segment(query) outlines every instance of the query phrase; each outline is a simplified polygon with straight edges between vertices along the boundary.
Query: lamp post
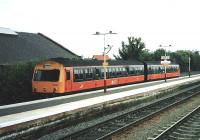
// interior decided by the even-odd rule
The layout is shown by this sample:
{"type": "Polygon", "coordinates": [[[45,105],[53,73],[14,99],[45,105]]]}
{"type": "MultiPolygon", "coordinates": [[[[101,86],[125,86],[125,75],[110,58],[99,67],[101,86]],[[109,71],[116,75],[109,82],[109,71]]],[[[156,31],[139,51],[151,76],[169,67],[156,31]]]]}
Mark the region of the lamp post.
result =
{"type": "Polygon", "coordinates": [[[106,87],[107,89],[106,82],[106,68],[108,64],[106,62],[106,55],[110,50],[111,49],[111,45],[110,47],[109,44],[107,48],[105,44],[105,39],[106,35],[113,34],[118,34],[116,33],[112,33],[114,32],[110,31],[107,33],[103,33],[97,32],[94,34],[92,35],[103,35],[104,37],[104,49],[103,54],[104,58],[103,61],[103,65],[102,63],[104,70],[104,93],[106,93],[106,87]],[[109,49],[109,51],[107,52],[106,53],[106,49],[109,49]]]}
{"type": "MultiPolygon", "coordinates": [[[[168,66],[167,62],[166,49],[165,51],[164,62],[165,76],[165,82],[167,82],[167,74],[166,76],[167,70],[166,71],[167,68],[167,64],[168,66]]],[[[159,47],[171,47],[171,45],[165,46],[160,45],[159,47]]]]}
{"type": "Polygon", "coordinates": [[[189,55],[188,62],[189,60],[188,66],[189,64],[188,69],[188,74],[190,78],[191,74],[191,58],[189,53],[189,55]]]}

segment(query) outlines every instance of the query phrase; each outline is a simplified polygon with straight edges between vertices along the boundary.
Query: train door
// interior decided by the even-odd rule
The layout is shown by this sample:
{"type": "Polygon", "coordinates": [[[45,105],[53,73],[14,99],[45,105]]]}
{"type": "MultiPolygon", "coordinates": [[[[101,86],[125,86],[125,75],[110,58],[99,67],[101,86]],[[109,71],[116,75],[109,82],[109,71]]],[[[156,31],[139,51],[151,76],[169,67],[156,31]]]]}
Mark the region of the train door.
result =
{"type": "Polygon", "coordinates": [[[72,76],[70,70],[66,70],[66,80],[65,89],[68,93],[69,92],[72,90],[72,76]]]}

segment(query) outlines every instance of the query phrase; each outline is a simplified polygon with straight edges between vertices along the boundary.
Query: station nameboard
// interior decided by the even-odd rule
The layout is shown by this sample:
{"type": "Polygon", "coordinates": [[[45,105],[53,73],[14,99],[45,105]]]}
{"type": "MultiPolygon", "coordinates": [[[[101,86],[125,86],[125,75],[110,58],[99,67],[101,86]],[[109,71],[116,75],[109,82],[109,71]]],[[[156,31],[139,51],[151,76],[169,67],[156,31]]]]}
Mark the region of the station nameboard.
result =
{"type": "Polygon", "coordinates": [[[166,60],[170,59],[170,56],[161,56],[161,60],[166,60]]]}
{"type": "Polygon", "coordinates": [[[163,60],[165,61],[161,61],[161,65],[168,66],[171,62],[172,61],[163,60]]]}

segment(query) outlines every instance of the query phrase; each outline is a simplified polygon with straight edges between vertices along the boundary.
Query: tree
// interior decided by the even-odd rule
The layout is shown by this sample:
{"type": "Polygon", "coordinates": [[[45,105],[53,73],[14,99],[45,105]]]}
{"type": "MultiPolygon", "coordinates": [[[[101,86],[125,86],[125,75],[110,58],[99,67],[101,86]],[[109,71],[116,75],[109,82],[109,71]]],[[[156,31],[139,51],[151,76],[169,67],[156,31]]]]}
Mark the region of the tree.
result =
{"type": "Polygon", "coordinates": [[[117,55],[114,55],[115,59],[121,59],[125,60],[132,59],[140,59],[143,52],[145,48],[145,43],[143,42],[142,41],[140,37],[138,38],[132,37],[128,37],[128,44],[124,44],[126,43],[123,41],[122,42],[122,48],[117,51],[119,51],[119,55],[115,56],[117,55]]]}
{"type": "Polygon", "coordinates": [[[189,52],[189,54],[191,58],[191,70],[199,71],[200,69],[200,56],[198,51],[193,51],[195,52],[189,52]]]}
{"type": "Polygon", "coordinates": [[[140,58],[139,56],[140,60],[147,61],[153,61],[154,59],[153,60],[154,56],[154,53],[150,52],[148,49],[144,49],[142,52],[140,58]]]}
{"type": "Polygon", "coordinates": [[[161,61],[161,56],[164,56],[165,54],[165,50],[163,49],[157,49],[154,53],[154,60],[157,61],[161,61]]]}
{"type": "Polygon", "coordinates": [[[184,50],[179,50],[175,52],[170,54],[170,56],[174,61],[180,65],[180,68],[182,72],[184,72],[188,71],[188,64],[189,52],[184,50]]]}

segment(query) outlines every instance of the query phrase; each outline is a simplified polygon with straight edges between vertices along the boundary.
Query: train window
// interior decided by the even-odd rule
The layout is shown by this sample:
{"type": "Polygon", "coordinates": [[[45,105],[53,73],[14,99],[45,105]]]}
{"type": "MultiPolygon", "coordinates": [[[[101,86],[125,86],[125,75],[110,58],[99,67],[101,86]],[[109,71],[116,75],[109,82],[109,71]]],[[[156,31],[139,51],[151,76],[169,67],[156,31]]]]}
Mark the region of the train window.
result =
{"type": "Polygon", "coordinates": [[[157,74],[159,73],[159,66],[155,66],[154,69],[154,73],[157,74]]]}
{"type": "Polygon", "coordinates": [[[108,68],[109,78],[112,78],[113,76],[112,72],[112,68],[108,68]]]}
{"type": "Polygon", "coordinates": [[[113,77],[119,77],[120,73],[119,75],[120,72],[118,67],[114,67],[116,68],[112,68],[113,77]]]}
{"type": "Polygon", "coordinates": [[[169,73],[173,72],[173,66],[168,66],[167,69],[168,74],[169,73]]]}
{"type": "Polygon", "coordinates": [[[118,74],[120,75],[118,76],[123,76],[123,71],[122,67],[118,68],[119,70],[118,74]]]}
{"type": "Polygon", "coordinates": [[[136,75],[136,68],[134,67],[129,67],[129,74],[132,75],[136,75]]]}
{"type": "Polygon", "coordinates": [[[140,69],[137,67],[135,67],[135,75],[140,75],[140,69]]]}
{"type": "Polygon", "coordinates": [[[119,68],[120,72],[120,76],[124,76],[125,75],[124,68],[122,67],[119,68]]]}
{"type": "Polygon", "coordinates": [[[140,75],[140,69],[137,67],[135,67],[135,75],[140,75]]]}
{"type": "Polygon", "coordinates": [[[93,69],[91,68],[86,68],[85,71],[85,79],[88,80],[92,80],[93,78],[93,69]]]}
{"type": "Polygon", "coordinates": [[[164,73],[164,68],[161,66],[160,66],[158,71],[160,72],[158,73],[164,73]]]}
{"type": "Polygon", "coordinates": [[[108,69],[109,78],[117,77],[116,76],[116,70],[118,69],[111,67],[109,68],[108,69]]]}
{"type": "Polygon", "coordinates": [[[131,66],[129,69],[129,74],[132,75],[134,74],[134,70],[131,66]]]}
{"type": "Polygon", "coordinates": [[[174,67],[174,72],[176,72],[177,71],[177,67],[175,65],[174,67]]]}
{"type": "Polygon", "coordinates": [[[121,76],[126,76],[126,69],[123,67],[120,68],[121,76]]]}
{"type": "Polygon", "coordinates": [[[178,69],[177,66],[174,66],[173,68],[173,72],[177,72],[178,69]]]}
{"type": "Polygon", "coordinates": [[[138,67],[138,70],[137,75],[143,75],[144,73],[144,68],[142,67],[138,67]]]}
{"type": "Polygon", "coordinates": [[[74,81],[78,82],[79,81],[83,81],[84,79],[84,73],[83,69],[79,68],[75,68],[77,69],[74,69],[74,81]]]}
{"type": "MultiPolygon", "coordinates": [[[[101,68],[101,78],[104,79],[104,68],[101,68]]],[[[106,69],[106,78],[108,78],[108,69],[106,69]]]]}
{"type": "Polygon", "coordinates": [[[177,72],[178,70],[178,66],[174,66],[173,68],[173,72],[177,72]]]}
{"type": "Polygon", "coordinates": [[[70,80],[71,79],[70,76],[70,72],[68,71],[66,71],[66,80],[70,80]]]}
{"type": "Polygon", "coordinates": [[[101,72],[101,78],[104,79],[104,69],[102,67],[101,72]]]}
{"type": "Polygon", "coordinates": [[[126,69],[126,74],[128,77],[129,73],[129,67],[124,68],[126,69]]]}
{"type": "MultiPolygon", "coordinates": [[[[132,75],[136,76],[139,75],[143,75],[144,73],[144,68],[139,66],[135,66],[137,67],[130,67],[129,70],[129,74],[132,75]]],[[[127,72],[125,68],[123,72],[124,74],[125,72],[125,76],[127,72]]]]}
{"type": "Polygon", "coordinates": [[[121,75],[121,70],[118,66],[116,69],[116,77],[120,77],[121,75]]]}
{"type": "Polygon", "coordinates": [[[122,68],[120,67],[121,68],[116,68],[118,69],[117,74],[118,77],[122,76],[122,68]]]}
{"type": "Polygon", "coordinates": [[[132,67],[129,67],[129,75],[132,75],[133,74],[133,70],[132,67]]]}
{"type": "Polygon", "coordinates": [[[34,81],[40,81],[42,73],[42,71],[40,70],[36,70],[34,73],[34,81]]]}
{"type": "Polygon", "coordinates": [[[135,75],[142,75],[143,73],[143,68],[141,67],[135,67],[135,75]]]}
{"type": "Polygon", "coordinates": [[[127,67],[123,67],[123,76],[128,76],[128,68],[127,67]]]}
{"type": "Polygon", "coordinates": [[[151,74],[152,74],[152,69],[149,65],[148,69],[148,73],[151,74]]]}
{"type": "Polygon", "coordinates": [[[60,71],[55,69],[56,70],[36,70],[34,74],[34,81],[46,81],[55,82],[59,80],[60,71]]]}
{"type": "Polygon", "coordinates": [[[179,68],[181,67],[177,66],[177,71],[181,69],[179,68]]]}
{"type": "Polygon", "coordinates": [[[120,74],[119,69],[120,68],[115,68],[117,67],[113,68],[112,67],[113,73],[113,77],[119,77],[119,72],[120,74]]]}
{"type": "Polygon", "coordinates": [[[149,74],[155,74],[156,72],[156,66],[149,66],[148,71],[149,74]]]}
{"type": "Polygon", "coordinates": [[[170,67],[169,68],[169,72],[173,72],[173,66],[172,66],[170,67]]]}
{"type": "Polygon", "coordinates": [[[170,70],[169,66],[167,67],[166,68],[166,72],[169,73],[169,68],[170,70]]]}
{"type": "Polygon", "coordinates": [[[100,69],[96,68],[95,69],[95,79],[97,80],[101,78],[101,76],[100,69]]]}

